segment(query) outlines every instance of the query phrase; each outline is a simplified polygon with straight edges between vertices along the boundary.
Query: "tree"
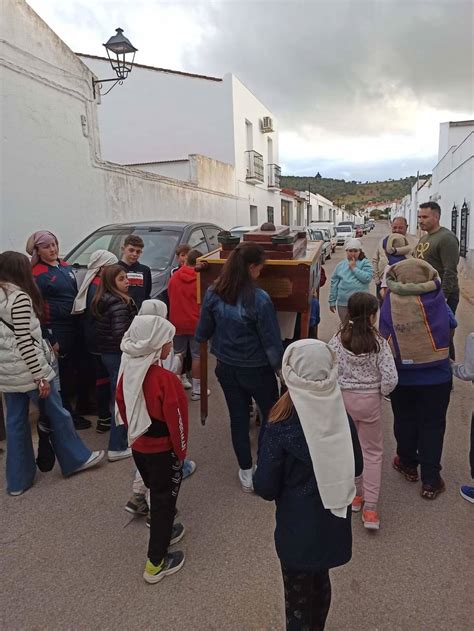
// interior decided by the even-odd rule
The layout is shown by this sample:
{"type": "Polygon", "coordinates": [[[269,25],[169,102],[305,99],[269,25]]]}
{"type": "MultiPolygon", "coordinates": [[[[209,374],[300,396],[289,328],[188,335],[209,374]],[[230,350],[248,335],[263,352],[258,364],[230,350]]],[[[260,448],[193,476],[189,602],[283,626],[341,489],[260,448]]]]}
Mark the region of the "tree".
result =
{"type": "Polygon", "coordinates": [[[322,177],[320,173],[318,172],[320,171],[318,171],[315,177],[315,179],[322,179],[322,177]]]}

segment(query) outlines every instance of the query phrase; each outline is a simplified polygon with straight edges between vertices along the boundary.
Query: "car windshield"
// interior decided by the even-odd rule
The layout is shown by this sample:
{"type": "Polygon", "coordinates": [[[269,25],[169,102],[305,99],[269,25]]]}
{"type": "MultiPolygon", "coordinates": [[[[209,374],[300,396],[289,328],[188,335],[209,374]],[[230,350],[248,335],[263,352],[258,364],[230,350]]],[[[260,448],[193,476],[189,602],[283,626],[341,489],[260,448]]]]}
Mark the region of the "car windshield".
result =
{"type": "Polygon", "coordinates": [[[126,237],[131,234],[141,237],[144,242],[144,249],[139,261],[155,271],[166,269],[171,263],[175,255],[175,251],[180,239],[181,232],[164,228],[155,228],[120,229],[100,230],[91,235],[67,256],[68,263],[76,267],[87,267],[91,254],[100,248],[110,251],[121,259],[121,248],[126,237]]]}
{"type": "Polygon", "coordinates": [[[349,225],[344,225],[342,226],[338,226],[336,229],[337,232],[351,232],[352,230],[351,226],[349,225]]]}
{"type": "Polygon", "coordinates": [[[310,240],[315,241],[319,240],[324,241],[324,237],[323,232],[319,230],[309,229],[308,228],[308,233],[310,236],[310,240]]]}

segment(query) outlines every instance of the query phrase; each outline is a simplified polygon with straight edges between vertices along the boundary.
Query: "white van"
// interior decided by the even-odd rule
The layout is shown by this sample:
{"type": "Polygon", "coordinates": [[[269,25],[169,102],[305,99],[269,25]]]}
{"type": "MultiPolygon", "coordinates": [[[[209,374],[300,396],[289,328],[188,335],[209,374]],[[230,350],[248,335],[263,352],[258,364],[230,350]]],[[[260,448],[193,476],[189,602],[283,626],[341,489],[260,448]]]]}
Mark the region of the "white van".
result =
{"type": "Polygon", "coordinates": [[[331,222],[320,220],[322,221],[315,221],[311,222],[310,227],[314,229],[324,229],[328,231],[330,235],[331,239],[331,250],[334,254],[338,242],[337,237],[336,231],[335,224],[331,222]]]}

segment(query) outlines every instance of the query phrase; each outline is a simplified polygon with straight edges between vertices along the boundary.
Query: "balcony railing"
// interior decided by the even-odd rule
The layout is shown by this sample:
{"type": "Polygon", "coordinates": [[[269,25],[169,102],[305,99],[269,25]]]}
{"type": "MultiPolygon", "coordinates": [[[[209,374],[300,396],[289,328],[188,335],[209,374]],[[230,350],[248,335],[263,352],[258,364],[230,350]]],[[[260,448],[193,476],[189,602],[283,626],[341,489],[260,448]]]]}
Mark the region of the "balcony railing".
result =
{"type": "Polygon", "coordinates": [[[273,189],[280,189],[280,185],[281,167],[275,164],[268,164],[268,188],[273,189]]]}
{"type": "Polygon", "coordinates": [[[264,183],[264,169],[263,156],[254,150],[246,151],[246,181],[253,184],[258,183],[264,183]]]}

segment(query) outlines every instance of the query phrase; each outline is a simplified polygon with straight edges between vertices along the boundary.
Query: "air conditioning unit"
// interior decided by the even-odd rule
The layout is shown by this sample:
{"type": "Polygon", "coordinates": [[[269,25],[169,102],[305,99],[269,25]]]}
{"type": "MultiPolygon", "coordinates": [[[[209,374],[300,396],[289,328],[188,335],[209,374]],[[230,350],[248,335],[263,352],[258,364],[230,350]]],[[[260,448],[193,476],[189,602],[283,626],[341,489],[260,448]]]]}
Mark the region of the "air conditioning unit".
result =
{"type": "Polygon", "coordinates": [[[263,117],[263,118],[261,122],[261,129],[262,133],[266,133],[274,131],[273,130],[273,122],[271,117],[267,116],[263,117]]]}

